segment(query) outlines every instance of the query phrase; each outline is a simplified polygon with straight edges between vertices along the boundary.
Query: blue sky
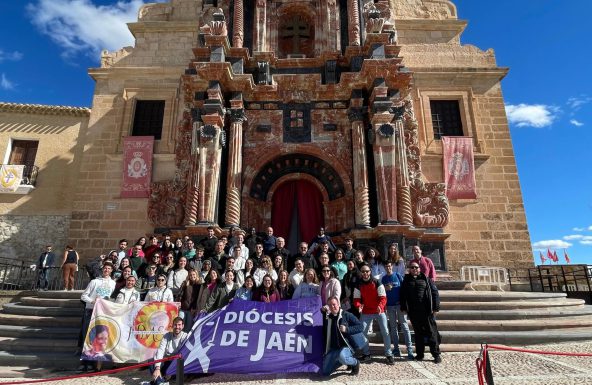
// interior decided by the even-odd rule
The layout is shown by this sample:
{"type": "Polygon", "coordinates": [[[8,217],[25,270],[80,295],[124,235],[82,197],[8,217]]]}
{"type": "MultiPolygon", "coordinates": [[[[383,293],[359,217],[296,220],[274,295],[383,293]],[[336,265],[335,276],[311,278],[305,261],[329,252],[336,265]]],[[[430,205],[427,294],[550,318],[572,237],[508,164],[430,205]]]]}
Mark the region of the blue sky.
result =
{"type": "MultiPolygon", "coordinates": [[[[539,249],[556,249],[561,258],[565,247],[574,263],[592,263],[592,154],[592,73],[589,69],[592,58],[591,48],[592,24],[588,17],[592,12],[592,2],[585,0],[499,0],[493,1],[455,0],[460,18],[470,22],[462,37],[463,44],[472,44],[482,49],[495,48],[498,65],[510,67],[510,72],[502,83],[510,124],[529,227],[537,262],[539,249]]],[[[87,68],[98,66],[100,50],[106,48],[114,50],[134,42],[123,22],[134,20],[140,0],[22,0],[18,1],[2,1],[0,21],[0,101],[79,106],[90,106],[94,83],[87,73],[87,68]]]]}

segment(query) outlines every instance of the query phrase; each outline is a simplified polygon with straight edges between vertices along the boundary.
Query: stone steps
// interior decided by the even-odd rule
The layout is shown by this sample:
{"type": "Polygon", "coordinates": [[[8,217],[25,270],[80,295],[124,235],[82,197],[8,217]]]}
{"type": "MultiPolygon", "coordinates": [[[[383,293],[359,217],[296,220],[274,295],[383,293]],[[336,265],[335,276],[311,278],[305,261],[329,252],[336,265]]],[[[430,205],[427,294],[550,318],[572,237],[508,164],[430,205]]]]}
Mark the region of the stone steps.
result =
{"type": "Polygon", "coordinates": [[[44,299],[48,298],[53,299],[75,299],[79,300],[83,292],[82,290],[73,290],[71,291],[46,291],[32,292],[39,298],[44,299]]]}
{"type": "Polygon", "coordinates": [[[46,351],[49,352],[64,352],[73,355],[77,348],[77,340],[72,338],[66,339],[44,338],[27,338],[18,336],[20,337],[0,337],[0,351],[15,352],[22,354],[22,352],[46,351]]]}
{"type": "Polygon", "coordinates": [[[76,316],[81,317],[83,313],[84,308],[81,303],[78,308],[75,308],[47,307],[49,306],[40,307],[28,306],[19,302],[14,303],[8,303],[3,306],[2,310],[4,313],[27,316],[35,316],[74,317],[76,316]]]}
{"type": "Polygon", "coordinates": [[[0,366],[17,366],[53,368],[60,370],[72,370],[78,367],[80,363],[80,356],[73,355],[73,352],[54,352],[54,351],[38,353],[34,352],[29,352],[22,354],[1,350],[0,353],[0,366]]]}
{"type": "Polygon", "coordinates": [[[67,339],[78,338],[80,328],[72,327],[74,328],[52,327],[35,327],[12,325],[0,325],[0,337],[6,337],[46,339],[67,339]]]}
{"type": "Polygon", "coordinates": [[[560,307],[551,308],[531,309],[490,310],[444,310],[437,314],[437,320],[503,320],[524,319],[543,318],[558,317],[567,318],[577,316],[582,316],[587,315],[592,316],[592,305],[586,305],[579,307],[570,307],[566,308],[560,307]]]}
{"type": "Polygon", "coordinates": [[[585,301],[578,299],[570,299],[564,298],[559,301],[555,300],[555,301],[548,300],[528,301],[488,302],[480,302],[472,301],[468,302],[456,301],[442,301],[440,308],[442,312],[449,310],[501,310],[526,309],[553,308],[568,308],[572,307],[576,308],[585,305],[585,301]]]}
{"type": "Polygon", "coordinates": [[[54,317],[32,316],[24,316],[16,314],[10,314],[0,313],[0,325],[15,325],[20,326],[43,327],[58,324],[63,327],[70,327],[79,328],[81,323],[81,316],[73,317],[54,317]]]}
{"type": "Polygon", "coordinates": [[[39,307],[50,307],[71,308],[75,308],[80,309],[84,306],[80,300],[80,296],[76,299],[49,298],[27,297],[23,297],[21,300],[21,304],[26,306],[39,307]]]}
{"type": "Polygon", "coordinates": [[[520,319],[516,320],[446,320],[438,319],[438,326],[440,331],[477,331],[481,330],[496,331],[513,331],[544,330],[563,329],[587,327],[592,327],[592,317],[587,315],[562,318],[540,318],[532,320],[524,320],[520,319]]]}
{"type": "Polygon", "coordinates": [[[581,328],[566,330],[539,330],[515,331],[441,331],[442,338],[442,342],[448,344],[478,344],[483,343],[494,344],[517,345],[530,345],[552,343],[574,341],[588,341],[592,340],[592,327],[581,328]]]}
{"type": "Polygon", "coordinates": [[[565,298],[567,297],[566,293],[536,292],[512,292],[490,291],[485,292],[481,291],[474,291],[466,290],[462,291],[454,290],[439,290],[440,298],[442,302],[451,302],[458,301],[469,302],[473,301],[482,302],[520,301],[549,300],[555,300],[565,298]]]}

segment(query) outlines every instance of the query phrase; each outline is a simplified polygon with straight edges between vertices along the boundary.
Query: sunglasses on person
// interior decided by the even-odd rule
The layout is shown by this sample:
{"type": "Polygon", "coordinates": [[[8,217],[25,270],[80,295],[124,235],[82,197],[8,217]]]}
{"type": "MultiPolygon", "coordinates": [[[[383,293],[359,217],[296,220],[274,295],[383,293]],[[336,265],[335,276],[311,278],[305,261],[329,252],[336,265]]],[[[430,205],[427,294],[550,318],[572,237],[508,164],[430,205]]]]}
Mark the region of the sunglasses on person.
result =
{"type": "Polygon", "coordinates": [[[419,269],[419,266],[411,266],[408,268],[413,269],[419,269]]]}
{"type": "Polygon", "coordinates": [[[361,273],[370,273],[370,270],[361,270],[361,273]]]}
{"type": "Polygon", "coordinates": [[[322,272],[325,273],[326,272],[330,272],[330,270],[328,269],[323,269],[322,272]]]}
{"type": "Polygon", "coordinates": [[[158,279],[156,280],[158,281],[165,281],[165,279],[160,278],[158,279]]]}

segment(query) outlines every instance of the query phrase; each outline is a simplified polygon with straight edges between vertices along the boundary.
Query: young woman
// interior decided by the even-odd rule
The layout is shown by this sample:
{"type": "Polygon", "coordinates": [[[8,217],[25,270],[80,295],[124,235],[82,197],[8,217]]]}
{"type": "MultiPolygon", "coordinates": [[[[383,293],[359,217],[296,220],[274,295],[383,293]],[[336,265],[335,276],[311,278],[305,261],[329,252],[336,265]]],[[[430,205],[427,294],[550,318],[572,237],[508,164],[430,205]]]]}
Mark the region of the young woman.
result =
{"type": "Polygon", "coordinates": [[[361,250],[357,250],[354,254],[354,258],[352,259],[355,261],[358,271],[362,265],[365,264],[364,255],[364,254],[361,250]]]}
{"type": "Polygon", "coordinates": [[[172,251],[173,251],[174,260],[176,264],[176,262],[183,254],[184,250],[184,246],[183,239],[178,237],[175,241],[174,247],[172,251]]]}
{"type": "Polygon", "coordinates": [[[234,299],[248,300],[248,301],[252,300],[253,292],[255,284],[254,280],[252,276],[248,276],[250,277],[246,277],[243,286],[237,290],[234,299]]]}
{"type": "Polygon", "coordinates": [[[210,270],[212,270],[211,260],[204,260],[202,263],[201,274],[204,279],[205,280],[209,274],[210,270]]]}
{"type": "Polygon", "coordinates": [[[272,302],[276,302],[280,301],[280,295],[276,289],[274,281],[271,276],[268,274],[263,277],[261,286],[257,291],[254,300],[261,302],[265,302],[267,303],[272,302]]]}
{"type": "Polygon", "coordinates": [[[211,294],[208,298],[204,307],[200,312],[205,312],[209,313],[219,309],[227,305],[230,301],[235,296],[236,292],[239,288],[238,284],[234,283],[235,274],[233,270],[227,270],[224,274],[224,281],[218,284],[211,294]]]}
{"type": "Polygon", "coordinates": [[[321,270],[321,298],[323,306],[327,305],[328,298],[333,297],[341,298],[341,285],[339,281],[335,276],[335,272],[332,268],[328,266],[324,266],[321,270]]]}
{"type": "Polygon", "coordinates": [[[193,320],[197,313],[196,309],[197,305],[197,300],[203,280],[200,274],[193,269],[190,269],[187,274],[187,278],[181,286],[179,296],[181,304],[181,312],[183,313],[184,325],[184,331],[188,332],[191,328],[193,324],[193,320]]]}
{"type": "Polygon", "coordinates": [[[378,250],[370,246],[366,251],[365,255],[365,259],[366,263],[370,266],[372,277],[380,281],[381,281],[382,277],[387,273],[382,263],[382,260],[378,251],[378,250]]]}
{"type": "Polygon", "coordinates": [[[77,273],[78,269],[79,255],[72,246],[68,245],[65,250],[62,262],[62,274],[64,285],[64,290],[72,291],[74,288],[76,271],[77,273]]]}
{"type": "Polygon", "coordinates": [[[129,275],[126,280],[126,284],[124,288],[121,289],[115,298],[115,303],[128,304],[133,302],[140,301],[140,294],[135,287],[136,283],[136,279],[133,275],[129,275]]]}
{"type": "Polygon", "coordinates": [[[188,277],[188,272],[185,268],[187,263],[186,257],[181,257],[178,264],[178,268],[172,271],[169,271],[168,276],[167,285],[172,291],[176,299],[177,299],[180,292],[180,289],[183,283],[188,277]]]}
{"type": "Polygon", "coordinates": [[[255,265],[254,259],[248,258],[245,263],[244,274],[245,279],[249,276],[253,277],[256,270],[255,265]]]}
{"type": "Polygon", "coordinates": [[[167,253],[174,250],[174,246],[170,239],[171,238],[166,238],[163,242],[160,248],[160,253],[163,255],[169,254],[167,253]]]}
{"type": "Polygon", "coordinates": [[[281,270],[278,274],[278,278],[276,287],[280,295],[280,300],[288,300],[292,298],[294,292],[294,288],[290,282],[288,272],[285,270],[281,270]]]}
{"type": "Polygon", "coordinates": [[[347,265],[344,259],[345,255],[344,251],[340,248],[338,248],[335,252],[335,259],[330,265],[331,267],[335,269],[337,273],[337,277],[336,278],[341,281],[342,281],[344,276],[347,271],[347,265]]]}
{"type": "Polygon", "coordinates": [[[201,288],[198,297],[196,305],[196,311],[201,312],[205,307],[207,301],[209,297],[215,289],[220,281],[218,273],[215,269],[209,269],[201,288]]]}
{"type": "Polygon", "coordinates": [[[285,270],[285,264],[283,256],[278,254],[273,259],[273,268],[279,276],[279,272],[283,270],[285,270]]]}
{"type": "Polygon", "coordinates": [[[152,258],[152,255],[160,250],[160,247],[158,243],[158,238],[155,236],[151,236],[149,239],[149,243],[148,245],[144,247],[144,252],[145,260],[149,262],[151,262],[152,258]]]}
{"type": "Polygon", "coordinates": [[[253,276],[258,287],[260,286],[265,275],[270,275],[275,282],[278,277],[276,272],[273,268],[272,263],[270,257],[266,256],[261,260],[261,266],[255,272],[253,276]]]}
{"type": "Polygon", "coordinates": [[[392,266],[394,272],[398,273],[402,276],[405,276],[406,266],[404,258],[399,254],[398,247],[397,243],[393,243],[389,245],[388,252],[388,256],[386,260],[391,262],[392,266]]]}
{"type": "Polygon", "coordinates": [[[164,275],[158,275],[156,283],[156,287],[150,289],[146,295],[145,300],[147,302],[151,302],[155,301],[162,302],[173,302],[174,300],[172,292],[169,288],[166,287],[166,283],[167,277],[164,275]]]}
{"type": "Polygon", "coordinates": [[[169,252],[164,259],[164,263],[163,264],[159,266],[158,270],[163,274],[167,274],[168,275],[170,271],[173,271],[175,267],[175,263],[174,256],[172,252],[169,252]]]}
{"type": "Polygon", "coordinates": [[[320,296],[320,288],[318,279],[315,270],[310,268],[305,271],[304,281],[299,284],[295,289],[293,299],[306,298],[317,296],[320,296]]]}

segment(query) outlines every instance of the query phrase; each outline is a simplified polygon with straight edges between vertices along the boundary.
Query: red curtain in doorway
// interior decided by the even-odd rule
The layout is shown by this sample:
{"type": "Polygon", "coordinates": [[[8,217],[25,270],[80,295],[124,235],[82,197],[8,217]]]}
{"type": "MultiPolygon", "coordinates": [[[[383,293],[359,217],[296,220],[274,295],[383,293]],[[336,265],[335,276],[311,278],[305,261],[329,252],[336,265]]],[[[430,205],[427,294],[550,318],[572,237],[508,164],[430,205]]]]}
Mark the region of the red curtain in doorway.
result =
{"type": "Polygon", "coordinates": [[[318,233],[319,228],[323,226],[323,209],[322,204],[323,198],[317,187],[313,184],[307,181],[303,181],[298,184],[296,192],[299,217],[299,228],[301,237],[303,241],[310,242],[318,233]]]}
{"type": "Polygon", "coordinates": [[[272,220],[271,226],[273,227],[275,236],[280,236],[286,238],[290,235],[291,217],[293,212],[294,204],[294,199],[296,188],[294,181],[290,181],[280,185],[274,192],[272,206],[272,220]]]}
{"type": "Polygon", "coordinates": [[[306,181],[288,181],[279,186],[274,193],[272,207],[272,225],[275,235],[288,238],[291,230],[292,216],[294,209],[294,203],[296,200],[298,216],[299,230],[301,240],[308,242],[318,233],[319,228],[324,225],[323,208],[322,204],[323,198],[321,193],[313,183],[306,181]]]}

